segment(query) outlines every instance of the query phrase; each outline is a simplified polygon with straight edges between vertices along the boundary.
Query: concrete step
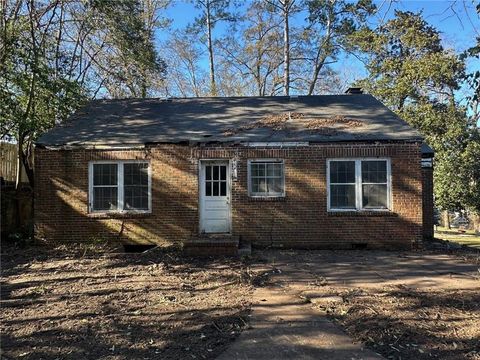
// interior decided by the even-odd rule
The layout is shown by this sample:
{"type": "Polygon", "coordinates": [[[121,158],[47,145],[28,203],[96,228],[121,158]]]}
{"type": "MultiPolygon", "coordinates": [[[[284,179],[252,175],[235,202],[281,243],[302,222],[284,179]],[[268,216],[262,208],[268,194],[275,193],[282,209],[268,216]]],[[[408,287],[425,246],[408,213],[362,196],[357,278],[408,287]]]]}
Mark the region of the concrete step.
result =
{"type": "Polygon", "coordinates": [[[206,235],[202,234],[202,235],[192,237],[183,243],[183,250],[186,255],[191,256],[198,256],[202,257],[207,256],[238,256],[239,241],[239,237],[226,234],[212,234],[206,235]]]}

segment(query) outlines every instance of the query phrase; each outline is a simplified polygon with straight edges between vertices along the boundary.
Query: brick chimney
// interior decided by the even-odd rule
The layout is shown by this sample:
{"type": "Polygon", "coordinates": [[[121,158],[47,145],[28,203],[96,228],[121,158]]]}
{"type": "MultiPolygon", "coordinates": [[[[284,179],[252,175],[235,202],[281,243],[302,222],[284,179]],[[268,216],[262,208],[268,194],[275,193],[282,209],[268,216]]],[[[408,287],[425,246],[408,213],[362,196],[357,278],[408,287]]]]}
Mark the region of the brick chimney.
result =
{"type": "Polygon", "coordinates": [[[344,92],[347,94],[363,94],[363,91],[361,87],[350,87],[344,92]]]}

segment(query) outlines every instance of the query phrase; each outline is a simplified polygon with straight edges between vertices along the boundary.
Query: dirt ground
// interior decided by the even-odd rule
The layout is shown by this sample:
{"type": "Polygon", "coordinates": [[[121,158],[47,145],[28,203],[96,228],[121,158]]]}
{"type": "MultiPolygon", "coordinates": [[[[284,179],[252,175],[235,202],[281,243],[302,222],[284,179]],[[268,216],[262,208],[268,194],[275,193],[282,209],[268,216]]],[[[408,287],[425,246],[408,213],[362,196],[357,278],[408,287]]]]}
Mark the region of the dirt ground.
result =
{"type": "Polygon", "coordinates": [[[267,254],[280,273],[272,280],[311,302],[313,307],[336,323],[355,340],[363,343],[372,350],[388,359],[408,359],[412,360],[433,359],[480,359],[480,252],[465,250],[438,249],[415,252],[377,252],[373,251],[319,252],[288,252],[267,254]]]}
{"type": "Polygon", "coordinates": [[[226,346],[234,340],[248,321],[249,298],[252,290],[251,281],[253,277],[246,265],[235,259],[198,260],[180,257],[176,252],[154,249],[145,254],[108,254],[91,250],[59,248],[47,251],[40,247],[19,250],[2,249],[1,324],[1,359],[12,359],[212,359],[222,352],[226,346]]]}
{"type": "Polygon", "coordinates": [[[343,297],[342,303],[320,306],[356,340],[365,343],[367,347],[389,359],[480,359],[480,299],[478,290],[436,290],[421,290],[398,286],[391,286],[380,290],[351,289],[340,291],[332,289],[326,293],[343,297]]]}
{"type": "MultiPolygon", "coordinates": [[[[343,297],[343,303],[327,307],[325,310],[354,338],[389,359],[443,359],[448,360],[461,359],[480,360],[480,266],[477,274],[469,275],[470,279],[477,282],[479,286],[471,288],[463,286],[463,281],[456,282],[457,287],[427,287],[417,288],[413,286],[399,284],[386,286],[381,289],[354,288],[341,291],[336,290],[332,292],[343,297]]],[[[480,252],[465,248],[452,250],[447,246],[432,252],[441,256],[446,253],[467,264],[480,265],[480,252]]],[[[453,272],[444,274],[451,277],[453,272]]]]}
{"type": "Polygon", "coordinates": [[[364,343],[371,349],[389,359],[480,359],[480,253],[435,243],[431,250],[415,252],[345,251],[259,251],[247,262],[231,259],[188,259],[172,250],[155,249],[143,254],[114,254],[94,248],[60,248],[47,250],[40,247],[14,250],[2,248],[1,326],[1,359],[213,359],[222,353],[249,324],[253,288],[270,283],[304,300],[306,292],[314,292],[317,296],[341,300],[312,302],[320,317],[332,319],[353,339],[364,343]]]}

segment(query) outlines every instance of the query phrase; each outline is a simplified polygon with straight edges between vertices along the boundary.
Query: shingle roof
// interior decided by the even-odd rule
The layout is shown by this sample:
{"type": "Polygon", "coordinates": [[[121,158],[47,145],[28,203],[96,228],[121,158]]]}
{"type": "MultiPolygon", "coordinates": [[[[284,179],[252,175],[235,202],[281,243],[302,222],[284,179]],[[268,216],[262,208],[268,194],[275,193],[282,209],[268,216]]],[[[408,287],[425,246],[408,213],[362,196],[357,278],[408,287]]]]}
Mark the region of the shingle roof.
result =
{"type": "Polygon", "coordinates": [[[73,145],[83,146],[94,145],[127,145],[153,143],[204,142],[282,142],[286,141],[319,142],[401,140],[422,140],[421,135],[371,95],[357,94],[286,97],[252,97],[148,99],[94,100],[78,111],[65,123],[51,130],[38,139],[37,144],[48,146],[73,145]],[[268,116],[285,116],[289,119],[289,114],[295,114],[280,129],[269,126],[257,126],[268,116]],[[328,126],[309,130],[309,122],[316,119],[322,121],[329,118],[328,126]],[[336,122],[334,117],[349,120],[336,122]]]}
{"type": "Polygon", "coordinates": [[[421,148],[422,157],[433,157],[434,155],[434,151],[426,142],[422,143],[421,148]]]}

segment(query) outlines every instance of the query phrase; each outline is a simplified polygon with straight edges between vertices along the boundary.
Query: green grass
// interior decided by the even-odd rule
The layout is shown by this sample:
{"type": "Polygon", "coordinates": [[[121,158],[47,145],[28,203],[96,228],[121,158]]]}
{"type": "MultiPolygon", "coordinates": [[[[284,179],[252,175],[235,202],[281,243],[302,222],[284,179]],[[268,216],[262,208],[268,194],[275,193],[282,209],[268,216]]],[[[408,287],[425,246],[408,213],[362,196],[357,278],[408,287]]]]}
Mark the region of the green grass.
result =
{"type": "Polygon", "coordinates": [[[448,229],[441,227],[437,227],[435,234],[435,237],[464,245],[470,246],[475,248],[480,249],[480,236],[476,235],[473,230],[468,230],[464,233],[459,232],[458,229],[448,229]]]}

